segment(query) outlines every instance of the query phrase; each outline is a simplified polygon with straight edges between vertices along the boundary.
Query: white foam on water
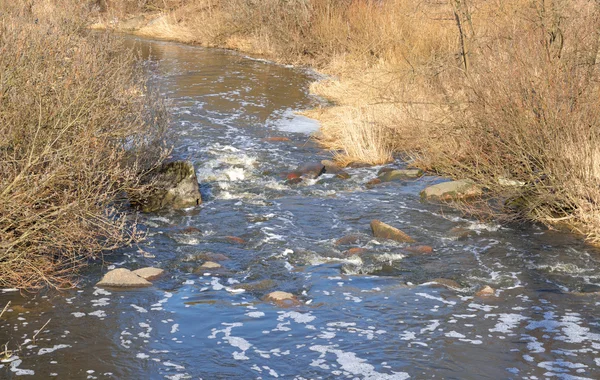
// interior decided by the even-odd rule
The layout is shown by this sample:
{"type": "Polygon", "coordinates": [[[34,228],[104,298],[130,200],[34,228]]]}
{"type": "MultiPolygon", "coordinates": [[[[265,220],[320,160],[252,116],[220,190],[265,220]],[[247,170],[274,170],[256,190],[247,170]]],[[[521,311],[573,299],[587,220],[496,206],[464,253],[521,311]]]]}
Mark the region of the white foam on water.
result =
{"type": "Polygon", "coordinates": [[[355,353],[351,352],[345,352],[332,346],[316,345],[309,348],[311,350],[321,353],[320,359],[324,359],[327,353],[330,353],[336,355],[336,361],[347,375],[359,375],[362,379],[369,380],[404,380],[410,378],[409,373],[399,372],[394,372],[390,374],[381,373],[376,371],[374,366],[370,364],[364,359],[357,357],[355,353]]]}
{"type": "Polygon", "coordinates": [[[440,297],[437,297],[427,293],[416,293],[416,295],[432,300],[435,300],[451,306],[453,306],[457,303],[454,301],[448,301],[440,297]]]}
{"type": "Polygon", "coordinates": [[[106,312],[103,310],[99,310],[89,313],[88,314],[88,315],[95,316],[99,318],[103,318],[107,316],[106,312]]]}
{"type": "Polygon", "coordinates": [[[426,332],[433,332],[442,324],[438,321],[440,320],[430,320],[432,323],[421,329],[420,332],[422,334],[426,332]]]}
{"type": "Polygon", "coordinates": [[[150,358],[150,356],[144,353],[138,353],[136,356],[136,358],[141,359],[146,359],[150,358]]]}
{"type": "Polygon", "coordinates": [[[466,336],[462,334],[455,331],[453,331],[443,334],[447,337],[456,338],[466,338],[466,336]]]}
{"type": "Polygon", "coordinates": [[[242,351],[240,352],[236,351],[232,353],[233,358],[237,360],[249,360],[249,356],[246,356],[246,351],[253,346],[246,340],[244,338],[232,336],[231,333],[233,328],[243,326],[243,324],[238,322],[239,323],[223,323],[221,324],[228,327],[220,330],[213,328],[211,335],[208,336],[209,339],[216,339],[218,333],[220,333],[224,335],[222,339],[223,340],[233,347],[238,348],[242,351]]]}
{"type": "Polygon", "coordinates": [[[80,318],[85,316],[87,314],[83,312],[74,312],[70,314],[72,315],[76,318],[80,318]]]}
{"type": "Polygon", "coordinates": [[[279,321],[284,321],[287,319],[291,319],[295,322],[304,324],[309,323],[315,320],[317,318],[314,316],[310,314],[312,313],[300,313],[295,311],[292,311],[288,312],[277,312],[280,314],[277,319],[279,321]]]}
{"type": "Polygon", "coordinates": [[[57,350],[71,347],[70,345],[62,344],[58,344],[60,345],[55,345],[51,348],[43,348],[38,351],[38,355],[42,355],[47,354],[53,352],[57,350]]]}
{"type": "Polygon", "coordinates": [[[102,288],[97,287],[93,288],[95,289],[93,293],[94,296],[105,295],[111,295],[112,293],[102,288]]]}
{"type": "Polygon", "coordinates": [[[173,334],[179,331],[179,324],[174,324],[171,328],[171,329],[170,333],[173,334]]]}
{"type": "Polygon", "coordinates": [[[110,299],[108,298],[101,298],[99,299],[91,300],[92,305],[93,307],[97,307],[108,306],[109,304],[110,299]]]}
{"type": "Polygon", "coordinates": [[[148,311],[144,308],[134,304],[129,305],[131,306],[137,311],[141,313],[147,313],[148,311]]]}
{"type": "Polygon", "coordinates": [[[213,277],[210,284],[212,285],[213,290],[218,291],[220,290],[225,289],[225,286],[221,284],[219,278],[213,277]]]}
{"type": "Polygon", "coordinates": [[[483,305],[475,303],[471,303],[467,306],[471,309],[480,310],[486,312],[491,312],[493,309],[498,307],[499,306],[487,305],[483,305]]]}
{"type": "MultiPolygon", "coordinates": [[[[513,329],[517,327],[521,321],[528,320],[529,318],[524,316],[520,314],[508,313],[510,314],[502,313],[499,316],[499,321],[494,328],[493,328],[488,331],[493,332],[510,333],[513,329]]],[[[487,314],[484,318],[488,318],[487,314]]]]}
{"type": "Polygon", "coordinates": [[[383,253],[375,256],[374,257],[377,261],[391,264],[396,261],[399,261],[406,257],[405,255],[398,253],[383,253]]]}
{"type": "Polygon", "coordinates": [[[16,376],[33,375],[35,375],[35,372],[33,370],[17,368],[22,364],[22,360],[17,358],[11,362],[10,367],[11,372],[15,373],[16,376]]]}
{"type": "Polygon", "coordinates": [[[248,316],[252,318],[260,318],[265,316],[265,314],[264,312],[256,311],[252,311],[254,312],[249,312],[244,315],[248,316]]]}

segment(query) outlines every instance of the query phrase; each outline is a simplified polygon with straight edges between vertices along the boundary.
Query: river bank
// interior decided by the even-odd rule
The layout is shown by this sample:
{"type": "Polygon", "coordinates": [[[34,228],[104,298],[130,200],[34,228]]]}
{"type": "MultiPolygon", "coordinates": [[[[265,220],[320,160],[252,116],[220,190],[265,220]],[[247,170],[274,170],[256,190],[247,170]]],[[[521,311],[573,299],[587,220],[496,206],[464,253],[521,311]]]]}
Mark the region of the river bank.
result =
{"type": "Polygon", "coordinates": [[[599,337],[596,321],[600,308],[600,254],[574,236],[534,226],[507,227],[466,218],[452,209],[421,202],[419,191],[442,180],[428,175],[366,187],[364,183],[377,177],[381,167],[346,168],[349,179],[327,173],[295,183],[286,183],[284,175],[310,160],[320,161],[330,155],[307,137],[306,121],[289,111],[314,107],[319,101],[307,93],[314,76],[310,71],[246,58],[235,52],[122,36],[126,49],[138,52],[152,68],[149,85],[169,97],[174,160],[187,159],[195,165],[204,204],[184,210],[168,210],[140,215],[139,224],[147,227],[147,241],[115,251],[101,263],[85,267],[75,288],[58,292],[51,289],[34,293],[0,290],[0,306],[9,305],[0,318],[0,378],[12,380],[29,373],[31,378],[167,379],[206,378],[356,378],[365,379],[554,377],[596,378],[599,337]],[[147,287],[134,289],[101,288],[95,285],[112,269],[136,270],[148,266],[165,271],[147,287]],[[405,243],[372,235],[376,219],[404,231],[416,243],[405,243]],[[276,290],[293,294],[299,302],[287,307],[270,301],[267,296],[276,290]],[[476,294],[487,286],[493,288],[493,294],[476,294]],[[427,244],[431,249],[412,249],[427,244]]]}
{"type": "Polygon", "coordinates": [[[281,2],[273,0],[256,3],[240,0],[224,2],[207,0],[199,2],[145,2],[143,8],[116,1],[102,8],[94,28],[112,29],[148,37],[237,50],[283,63],[311,66],[329,77],[310,86],[313,93],[329,100],[332,105],[304,112],[308,116],[318,119],[322,126],[315,139],[332,151],[338,164],[382,164],[400,156],[412,166],[455,179],[470,179],[482,185],[490,202],[462,205],[465,210],[481,217],[507,221],[535,221],[553,228],[565,228],[581,234],[593,244],[600,240],[600,191],[596,190],[600,175],[596,162],[599,152],[591,142],[600,137],[598,107],[598,71],[594,64],[598,48],[591,31],[598,22],[598,8],[581,1],[571,7],[550,7],[544,2],[513,1],[500,3],[456,1],[453,5],[431,1],[420,3],[398,0],[384,2],[363,0],[345,2],[336,0],[281,2]]]}

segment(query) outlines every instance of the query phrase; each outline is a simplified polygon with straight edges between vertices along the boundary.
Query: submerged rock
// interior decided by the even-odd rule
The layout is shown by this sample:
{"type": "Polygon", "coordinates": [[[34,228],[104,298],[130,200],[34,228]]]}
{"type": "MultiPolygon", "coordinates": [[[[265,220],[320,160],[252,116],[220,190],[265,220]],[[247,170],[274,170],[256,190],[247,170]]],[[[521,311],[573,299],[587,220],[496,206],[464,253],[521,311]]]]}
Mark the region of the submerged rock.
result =
{"type": "Polygon", "coordinates": [[[352,248],[351,248],[344,252],[344,255],[348,256],[352,256],[355,255],[359,256],[367,252],[368,252],[368,250],[364,248],[356,247],[352,248]]]}
{"type": "Polygon", "coordinates": [[[216,262],[230,260],[228,256],[220,253],[204,252],[197,252],[199,253],[188,254],[182,258],[182,262],[189,262],[208,261],[212,261],[216,262]]]}
{"type": "Polygon", "coordinates": [[[266,140],[264,141],[273,142],[289,142],[290,140],[289,138],[285,137],[269,137],[264,139],[266,140]]]}
{"type": "Polygon", "coordinates": [[[423,175],[423,171],[419,169],[395,169],[393,170],[385,171],[379,174],[378,177],[382,182],[387,182],[404,180],[409,179],[415,179],[420,177],[423,175]]]}
{"type": "Polygon", "coordinates": [[[299,300],[293,294],[281,291],[275,291],[268,294],[265,298],[266,301],[272,302],[281,307],[287,307],[296,306],[300,304],[299,300]]]}
{"type": "Polygon", "coordinates": [[[453,181],[440,183],[426,188],[420,194],[422,200],[453,201],[454,200],[468,199],[481,196],[483,192],[480,186],[468,180],[460,180],[458,181],[453,181]]]}
{"type": "Polygon", "coordinates": [[[275,287],[278,284],[274,280],[268,279],[263,280],[249,283],[244,283],[232,285],[234,289],[243,289],[247,291],[254,292],[258,292],[267,290],[275,287]]]}
{"type": "Polygon", "coordinates": [[[149,185],[149,189],[144,193],[130,194],[130,201],[132,205],[144,212],[153,212],[168,208],[179,209],[198,205],[202,202],[198,182],[193,164],[187,161],[173,161],[175,162],[166,163],[154,170],[143,179],[143,182],[149,185]]]}
{"type": "Polygon", "coordinates": [[[436,278],[430,281],[440,286],[442,286],[451,289],[457,290],[462,288],[462,287],[459,283],[454,280],[443,278],[436,278]]]}
{"type": "Polygon", "coordinates": [[[336,246],[343,245],[357,244],[361,239],[361,235],[355,234],[351,234],[349,235],[343,236],[343,237],[335,241],[334,245],[336,246]]]}
{"type": "Polygon", "coordinates": [[[165,271],[159,268],[149,267],[144,267],[146,268],[141,268],[131,272],[149,281],[153,280],[161,276],[164,272],[165,271]]]}
{"type": "Polygon", "coordinates": [[[225,239],[230,242],[233,243],[242,245],[246,244],[246,241],[243,239],[239,237],[233,236],[226,236],[225,239]]]}
{"type": "Polygon", "coordinates": [[[199,229],[195,227],[186,227],[180,232],[187,235],[200,234],[203,232],[199,229]]]}
{"type": "Polygon", "coordinates": [[[382,222],[378,220],[373,220],[371,223],[371,227],[374,237],[389,239],[405,243],[412,243],[416,241],[402,231],[396,228],[382,222]]]}
{"type": "Polygon", "coordinates": [[[433,252],[433,248],[431,246],[425,245],[419,245],[415,246],[407,247],[406,250],[413,253],[426,254],[432,253],[433,252]]]}
{"type": "Polygon", "coordinates": [[[377,178],[376,178],[369,180],[366,184],[366,186],[369,190],[370,189],[382,183],[381,179],[377,178]]]}
{"type": "Polygon", "coordinates": [[[350,177],[352,176],[348,173],[344,171],[340,171],[334,176],[339,179],[344,179],[344,180],[352,178],[350,177]]]}
{"type": "Polygon", "coordinates": [[[127,269],[123,268],[119,268],[110,271],[105,274],[101,281],[96,284],[97,286],[106,287],[145,287],[153,285],[150,282],[131,271],[127,269]]]}

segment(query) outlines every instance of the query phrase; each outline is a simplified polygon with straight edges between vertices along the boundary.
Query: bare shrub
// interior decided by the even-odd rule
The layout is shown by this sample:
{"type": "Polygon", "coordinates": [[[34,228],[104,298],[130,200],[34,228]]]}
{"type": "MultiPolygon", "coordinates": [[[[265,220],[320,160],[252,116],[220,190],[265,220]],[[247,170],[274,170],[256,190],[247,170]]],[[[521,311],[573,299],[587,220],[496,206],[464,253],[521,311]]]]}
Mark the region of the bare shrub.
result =
{"type": "MultiPolygon", "coordinates": [[[[542,0],[530,3],[518,2],[520,6],[516,12],[496,13],[495,25],[486,20],[479,21],[481,30],[485,30],[485,38],[474,40],[469,71],[451,83],[445,83],[451,92],[462,94],[462,112],[456,113],[452,125],[461,135],[457,138],[458,150],[440,155],[437,159],[437,167],[442,173],[475,179],[486,185],[493,197],[504,200],[498,208],[489,211],[504,218],[537,220],[550,225],[566,222],[595,241],[600,241],[600,202],[597,140],[600,136],[600,78],[597,63],[600,10],[595,3],[580,1],[570,2],[542,0]]],[[[473,21],[477,29],[478,21],[474,16],[473,21]]]]}
{"type": "Polygon", "coordinates": [[[28,288],[46,285],[60,287],[70,285],[77,268],[106,251],[127,245],[141,236],[121,208],[123,192],[139,190],[139,174],[159,163],[165,152],[161,142],[165,127],[165,112],[159,100],[147,88],[143,71],[133,54],[125,51],[117,39],[107,34],[90,34],[82,28],[84,9],[75,2],[55,8],[51,2],[38,1],[22,7],[2,7],[0,33],[0,287],[28,288]]]}

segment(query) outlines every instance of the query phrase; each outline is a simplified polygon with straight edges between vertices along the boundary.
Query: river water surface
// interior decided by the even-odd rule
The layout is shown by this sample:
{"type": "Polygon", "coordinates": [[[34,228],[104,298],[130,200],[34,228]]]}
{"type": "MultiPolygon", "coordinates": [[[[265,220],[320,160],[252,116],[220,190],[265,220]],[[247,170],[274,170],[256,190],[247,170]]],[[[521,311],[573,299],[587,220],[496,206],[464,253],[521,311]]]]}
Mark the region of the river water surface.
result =
{"type": "Polygon", "coordinates": [[[309,96],[307,88],[317,77],[310,72],[251,59],[232,52],[131,39],[129,43],[139,47],[158,65],[153,81],[171,101],[176,142],[174,158],[191,160],[195,164],[205,203],[196,208],[141,216],[150,236],[145,244],[108,257],[109,263],[90,266],[79,287],[71,291],[24,294],[8,290],[0,291],[0,309],[10,300],[11,306],[0,320],[0,344],[15,351],[14,357],[0,362],[0,378],[71,379],[480,379],[599,379],[600,373],[600,253],[574,237],[534,227],[504,227],[480,223],[438,206],[419,202],[419,190],[441,179],[427,176],[413,181],[385,183],[370,189],[364,185],[377,174],[379,167],[348,169],[351,179],[341,179],[329,174],[297,184],[286,184],[284,175],[300,164],[330,158],[308,138],[319,125],[292,112],[319,105],[319,100],[309,96]],[[121,291],[100,289],[93,286],[108,269],[115,267],[134,269],[149,265],[163,268],[167,273],[147,289],[121,291]],[[376,218],[400,228],[435,251],[429,254],[410,253],[408,245],[372,238],[369,225],[376,218]],[[298,296],[301,306],[282,308],[262,300],[273,290],[288,291],[298,296]],[[479,298],[473,294],[485,284],[496,288],[496,297],[479,298]],[[336,240],[351,233],[359,236],[356,244],[336,245],[336,240]],[[443,278],[459,282],[459,289],[440,287],[433,280],[443,278]],[[224,267],[215,271],[199,268],[207,260],[218,261],[224,267]],[[359,255],[347,254],[348,248],[364,248],[359,255]],[[290,141],[270,141],[270,137],[287,137],[290,141]]]}

